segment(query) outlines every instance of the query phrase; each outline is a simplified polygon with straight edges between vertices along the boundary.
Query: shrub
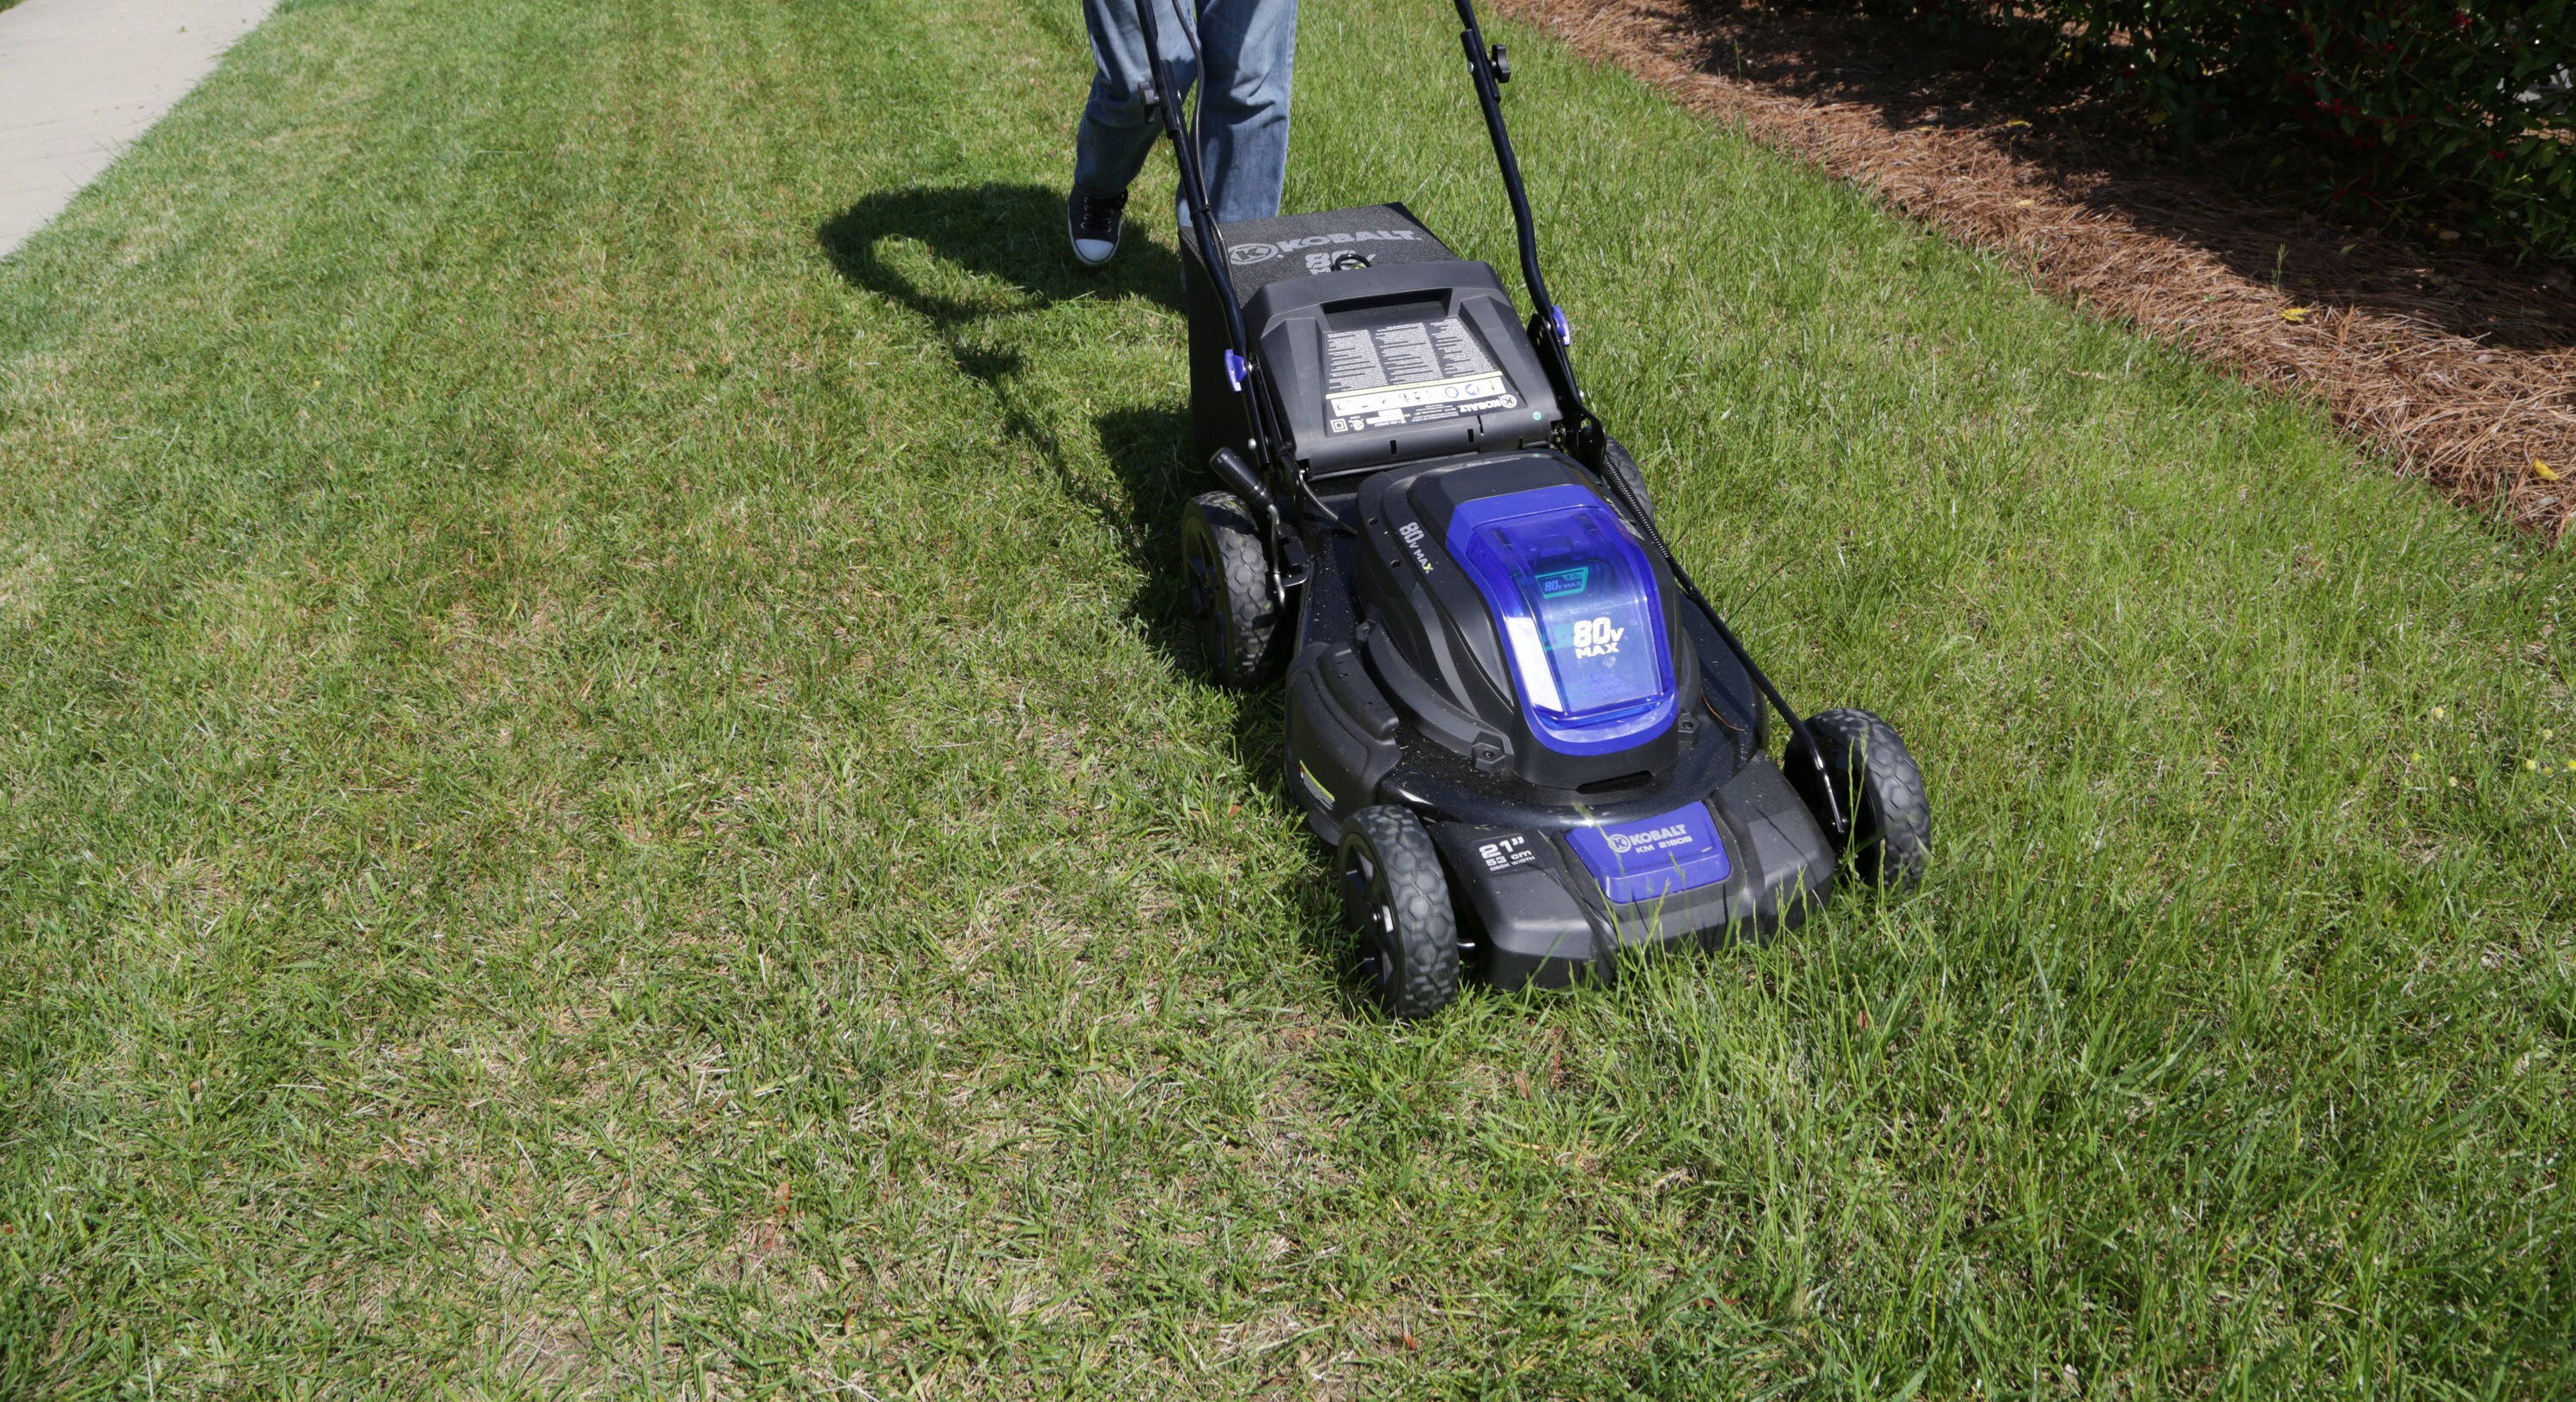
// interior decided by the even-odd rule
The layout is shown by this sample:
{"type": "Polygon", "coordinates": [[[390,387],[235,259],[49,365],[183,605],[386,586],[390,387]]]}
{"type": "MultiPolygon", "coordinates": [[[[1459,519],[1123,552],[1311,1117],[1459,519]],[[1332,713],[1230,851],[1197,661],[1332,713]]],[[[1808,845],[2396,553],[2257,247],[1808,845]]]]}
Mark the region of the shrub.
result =
{"type": "Polygon", "coordinates": [[[2546,258],[2576,256],[2576,0],[2049,0],[2041,5],[1975,0],[1881,0],[1873,6],[1949,25],[2003,23],[2065,60],[2103,68],[2180,144],[2251,130],[2306,134],[2334,171],[2339,195],[2390,214],[2433,214],[2546,258]]]}

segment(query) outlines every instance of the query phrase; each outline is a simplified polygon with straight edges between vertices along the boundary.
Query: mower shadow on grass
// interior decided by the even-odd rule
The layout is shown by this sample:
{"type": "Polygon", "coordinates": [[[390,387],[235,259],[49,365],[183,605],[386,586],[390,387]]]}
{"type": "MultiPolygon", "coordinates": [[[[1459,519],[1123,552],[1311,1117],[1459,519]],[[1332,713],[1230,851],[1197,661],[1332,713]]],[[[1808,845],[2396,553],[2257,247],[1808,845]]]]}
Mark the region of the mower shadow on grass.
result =
{"type": "MultiPolygon", "coordinates": [[[[843,279],[907,307],[929,323],[961,372],[985,385],[998,403],[1007,432],[1034,448],[1056,473],[1062,491],[1109,526],[1144,582],[1128,605],[1150,644],[1177,673],[1210,675],[1185,609],[1177,525],[1185,501],[1214,484],[1192,461],[1193,429],[1177,383],[1172,403],[1110,410],[1092,420],[1099,452],[1118,478],[1119,489],[1107,489],[1028,380],[1028,358],[1013,341],[1013,322],[1067,302],[1141,299],[1176,315],[1182,313],[1180,264],[1171,248],[1131,234],[1119,257],[1105,268],[1082,268],[1065,245],[1063,191],[1030,185],[988,183],[974,186],[916,188],[869,196],[819,226],[816,241],[843,279]]],[[[1278,698],[1265,694],[1242,698],[1231,732],[1235,754],[1284,806],[1278,698]]]]}
{"type": "Polygon", "coordinates": [[[1195,439],[1186,407],[1175,404],[1127,408],[1102,413],[1094,421],[1101,453],[1124,486],[1123,494],[1101,491],[1098,483],[1068,476],[1065,490],[1117,526],[1130,559],[1147,579],[1131,603],[1131,613],[1146,626],[1148,642],[1175,672],[1206,679],[1214,678],[1187,615],[1178,526],[1184,504],[1191,496],[1216,485],[1209,475],[1191,462],[1195,439]]]}

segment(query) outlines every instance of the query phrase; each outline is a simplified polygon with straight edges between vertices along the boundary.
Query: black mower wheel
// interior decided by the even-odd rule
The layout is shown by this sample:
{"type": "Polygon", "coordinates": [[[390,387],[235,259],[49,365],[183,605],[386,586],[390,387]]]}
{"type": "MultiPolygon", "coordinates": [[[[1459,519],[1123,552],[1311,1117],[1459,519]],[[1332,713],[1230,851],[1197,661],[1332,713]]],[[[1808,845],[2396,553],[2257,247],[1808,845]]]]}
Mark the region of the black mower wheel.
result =
{"type": "Polygon", "coordinates": [[[1455,999],[1460,985],[1460,953],[1455,916],[1437,854],[1419,819],[1407,808],[1381,804],[1358,811],[1346,821],[1335,864],[1345,923],[1355,935],[1351,973],[1358,986],[1393,1020],[1430,1017],[1455,999]]]}
{"type": "MultiPolygon", "coordinates": [[[[1837,707],[1810,718],[1806,723],[1824,762],[1825,776],[1853,826],[1848,839],[1836,840],[1837,850],[1850,854],[1858,877],[1872,886],[1895,891],[1909,890],[1920,881],[1929,862],[1931,815],[1924,778],[1897,731],[1886,721],[1864,710],[1837,707]]],[[[1784,763],[1789,777],[1831,838],[1829,815],[1805,741],[1793,737],[1784,763]]]]}
{"type": "Polygon", "coordinates": [[[1654,512],[1653,502],[1640,469],[1631,455],[1615,438],[1606,438],[1603,454],[1604,474],[1617,485],[1623,485],[1634,494],[1637,503],[1651,523],[1654,512]]]}
{"type": "Polygon", "coordinates": [[[1279,669],[1285,632],[1279,627],[1281,612],[1271,593],[1269,561],[1262,535],[1242,501],[1229,493],[1211,492],[1194,497],[1183,510],[1182,545],[1189,607],[1208,663],[1220,684],[1239,689],[1256,688],[1271,679],[1279,669]]]}

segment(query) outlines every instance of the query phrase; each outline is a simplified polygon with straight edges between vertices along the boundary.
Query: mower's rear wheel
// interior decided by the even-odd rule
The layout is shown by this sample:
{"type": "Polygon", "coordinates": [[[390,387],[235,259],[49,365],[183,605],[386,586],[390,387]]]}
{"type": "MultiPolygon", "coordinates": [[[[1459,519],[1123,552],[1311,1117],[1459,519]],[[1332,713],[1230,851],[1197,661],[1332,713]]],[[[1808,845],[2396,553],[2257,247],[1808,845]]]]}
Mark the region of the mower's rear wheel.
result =
{"type": "Polygon", "coordinates": [[[1241,689],[1256,688],[1271,679],[1279,669],[1286,631],[1280,627],[1282,612],[1272,594],[1266,546],[1246,506],[1232,494],[1211,491],[1193,498],[1184,509],[1182,543],[1189,606],[1208,663],[1220,684],[1241,689]]]}
{"type": "MultiPolygon", "coordinates": [[[[1850,855],[1856,872],[1866,884],[1901,892],[1919,883],[1928,864],[1932,822],[1925,780],[1898,732],[1886,721],[1864,710],[1840,708],[1820,713],[1807,721],[1834,796],[1852,823],[1849,837],[1836,839],[1837,849],[1850,855]]],[[[1794,786],[1832,837],[1829,815],[1805,741],[1792,738],[1784,766],[1794,786]]]]}
{"type": "Polygon", "coordinates": [[[1634,493],[1636,502],[1651,523],[1654,511],[1653,502],[1640,469],[1631,455],[1615,438],[1605,438],[1603,454],[1603,464],[1605,475],[1634,493]]]}
{"type": "Polygon", "coordinates": [[[1454,912],[1437,854],[1419,819],[1408,809],[1389,804],[1361,809],[1346,821],[1335,864],[1345,923],[1355,937],[1350,972],[1356,983],[1393,1020],[1430,1017],[1456,998],[1460,981],[1460,956],[1454,912]]]}

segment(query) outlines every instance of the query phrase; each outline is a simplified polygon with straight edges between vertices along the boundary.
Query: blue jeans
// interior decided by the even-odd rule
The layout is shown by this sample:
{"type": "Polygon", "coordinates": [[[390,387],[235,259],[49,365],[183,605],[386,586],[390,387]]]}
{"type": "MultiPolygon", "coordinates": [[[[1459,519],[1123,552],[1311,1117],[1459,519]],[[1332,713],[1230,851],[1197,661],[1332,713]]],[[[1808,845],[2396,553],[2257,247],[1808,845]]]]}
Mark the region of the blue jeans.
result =
{"type": "MultiPolygon", "coordinates": [[[[1297,0],[1142,0],[1157,6],[1154,17],[1173,81],[1183,93],[1202,76],[1189,39],[1194,31],[1207,63],[1199,135],[1210,202],[1220,223],[1269,218],[1278,213],[1286,166],[1297,0]]],[[[1162,131],[1136,96],[1150,75],[1135,7],[1140,0],[1084,0],[1097,67],[1076,141],[1075,185],[1095,194],[1113,195],[1128,189],[1162,131]]]]}

